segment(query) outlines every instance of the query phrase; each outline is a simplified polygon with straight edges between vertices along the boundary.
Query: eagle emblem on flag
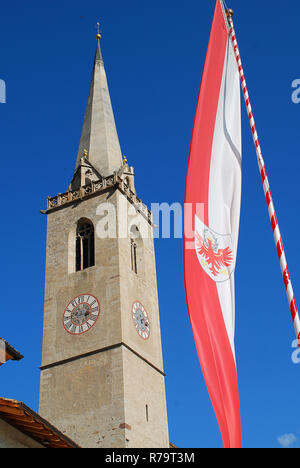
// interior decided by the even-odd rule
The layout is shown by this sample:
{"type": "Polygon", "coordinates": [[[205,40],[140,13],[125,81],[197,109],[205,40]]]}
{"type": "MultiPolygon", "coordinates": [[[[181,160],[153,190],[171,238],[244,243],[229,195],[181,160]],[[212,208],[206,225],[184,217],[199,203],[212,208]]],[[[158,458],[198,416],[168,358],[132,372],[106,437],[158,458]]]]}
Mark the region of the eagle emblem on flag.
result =
{"type": "Polygon", "coordinates": [[[209,228],[196,217],[195,242],[195,249],[200,264],[203,269],[210,277],[210,278],[216,282],[223,282],[228,280],[234,270],[234,258],[232,246],[231,236],[218,234],[216,232],[209,228]]]}

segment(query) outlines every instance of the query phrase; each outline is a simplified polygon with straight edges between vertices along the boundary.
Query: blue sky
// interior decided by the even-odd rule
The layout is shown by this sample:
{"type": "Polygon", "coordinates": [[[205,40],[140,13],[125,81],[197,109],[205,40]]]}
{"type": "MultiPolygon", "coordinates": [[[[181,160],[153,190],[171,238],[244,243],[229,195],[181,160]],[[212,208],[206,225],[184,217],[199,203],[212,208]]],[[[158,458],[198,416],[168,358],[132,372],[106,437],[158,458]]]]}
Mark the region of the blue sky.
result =
{"type": "MultiPolygon", "coordinates": [[[[0,104],[0,131],[2,211],[1,254],[2,317],[0,334],[25,355],[24,361],[1,366],[0,395],[23,401],[34,409],[38,410],[39,372],[41,357],[46,229],[46,218],[38,212],[45,207],[46,197],[64,191],[72,178],[90,80],[95,49],[95,24],[100,18],[103,33],[102,48],[122,151],[135,168],[137,193],[145,203],[183,202],[189,146],[197,98],[213,14],[215,0],[166,0],[114,2],[65,0],[17,1],[2,4],[0,23],[0,79],[5,80],[7,88],[7,104],[0,104]]],[[[243,105],[243,186],[240,237],[236,279],[236,305],[237,311],[236,344],[244,447],[300,446],[300,424],[295,401],[300,391],[300,365],[293,364],[291,358],[294,333],[274,245],[246,112],[243,105]]],[[[300,297],[299,246],[299,139],[300,105],[292,104],[292,81],[299,78],[299,1],[289,0],[289,8],[277,0],[270,2],[232,0],[228,5],[235,10],[235,25],[249,90],[296,296],[300,297]]],[[[182,244],[181,239],[156,239],[156,254],[170,437],[171,441],[179,447],[221,447],[221,439],[197,358],[186,307],[183,279],[182,244]]]]}

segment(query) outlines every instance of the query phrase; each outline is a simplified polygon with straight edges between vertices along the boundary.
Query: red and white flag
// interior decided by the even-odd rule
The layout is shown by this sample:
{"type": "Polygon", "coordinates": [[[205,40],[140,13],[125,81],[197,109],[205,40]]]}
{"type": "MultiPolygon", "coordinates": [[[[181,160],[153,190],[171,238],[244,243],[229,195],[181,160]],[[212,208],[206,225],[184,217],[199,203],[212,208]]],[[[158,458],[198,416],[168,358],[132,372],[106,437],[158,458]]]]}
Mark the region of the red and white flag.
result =
{"type": "Polygon", "coordinates": [[[238,385],[234,344],[235,316],[234,272],[236,261],[240,212],[241,188],[241,110],[239,73],[223,6],[221,0],[217,0],[209,44],[203,74],[191,142],[186,185],[185,209],[184,265],[185,285],[188,310],[201,365],[209,393],[216,415],[222,436],[224,447],[237,448],[242,447],[238,385]],[[191,221],[193,236],[190,240],[189,229],[191,221]]]}

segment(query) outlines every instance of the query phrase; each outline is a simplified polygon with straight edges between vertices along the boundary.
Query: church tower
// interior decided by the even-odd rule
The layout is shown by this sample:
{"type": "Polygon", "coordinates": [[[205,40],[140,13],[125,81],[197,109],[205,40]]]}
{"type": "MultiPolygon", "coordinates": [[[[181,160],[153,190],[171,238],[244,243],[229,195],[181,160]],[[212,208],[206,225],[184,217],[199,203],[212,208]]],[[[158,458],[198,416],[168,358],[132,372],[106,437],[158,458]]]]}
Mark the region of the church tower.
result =
{"type": "Polygon", "coordinates": [[[40,414],[83,448],[168,448],[169,444],[157,290],[152,218],[151,212],[136,195],[134,183],[134,171],[122,156],[115,124],[98,34],[96,52],[90,89],[76,163],[75,172],[67,191],[47,199],[47,241],[43,341],[40,392],[40,414]]]}

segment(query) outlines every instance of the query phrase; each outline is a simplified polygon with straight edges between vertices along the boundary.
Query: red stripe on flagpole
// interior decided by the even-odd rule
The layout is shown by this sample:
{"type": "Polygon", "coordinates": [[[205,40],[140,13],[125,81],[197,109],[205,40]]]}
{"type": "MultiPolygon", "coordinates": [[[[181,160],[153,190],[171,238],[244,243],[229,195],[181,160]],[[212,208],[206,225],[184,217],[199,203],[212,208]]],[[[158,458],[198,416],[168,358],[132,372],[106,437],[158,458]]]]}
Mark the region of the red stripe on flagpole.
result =
{"type": "Polygon", "coordinates": [[[286,289],[287,288],[289,283],[290,283],[290,277],[289,272],[287,266],[283,273],[283,278],[286,289]]]}
{"type": "Polygon", "coordinates": [[[272,200],[270,189],[269,188],[266,194],[266,198],[268,208],[272,200]]]}
{"type": "Polygon", "coordinates": [[[275,212],[271,219],[271,223],[273,231],[274,232],[278,224],[277,218],[275,212]]]}
{"type": "Polygon", "coordinates": [[[280,260],[282,255],[284,251],[283,247],[282,240],[280,239],[277,244],[277,251],[279,259],[280,260]]]}
{"type": "MultiPolygon", "coordinates": [[[[266,171],[266,169],[264,165],[263,168],[261,170],[261,174],[262,182],[264,183],[265,180],[267,176],[266,171]]],[[[252,117],[253,119],[253,114],[252,117]]]]}
{"type": "MultiPolygon", "coordinates": [[[[294,321],[298,313],[297,307],[296,305],[295,298],[293,298],[290,304],[291,312],[293,321],[294,321]]],[[[300,335],[300,331],[298,336],[299,337],[300,335]]]]}

